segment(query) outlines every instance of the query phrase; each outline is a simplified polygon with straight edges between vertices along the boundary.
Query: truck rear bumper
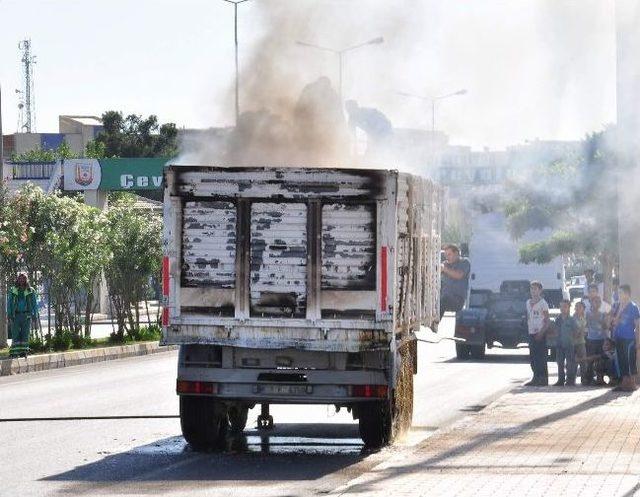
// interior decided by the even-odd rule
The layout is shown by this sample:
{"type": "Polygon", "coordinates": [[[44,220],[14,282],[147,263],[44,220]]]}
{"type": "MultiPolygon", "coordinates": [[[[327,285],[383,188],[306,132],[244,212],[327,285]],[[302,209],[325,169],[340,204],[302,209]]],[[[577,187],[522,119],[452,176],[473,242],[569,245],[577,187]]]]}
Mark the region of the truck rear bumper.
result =
{"type": "Polygon", "coordinates": [[[386,396],[386,388],[389,382],[385,371],[322,371],[243,369],[201,368],[179,368],[178,375],[178,382],[206,382],[210,390],[203,394],[222,399],[252,403],[305,404],[348,404],[379,399],[383,388],[386,396]],[[382,387],[368,392],[370,396],[364,396],[363,392],[367,386],[382,387]]]}

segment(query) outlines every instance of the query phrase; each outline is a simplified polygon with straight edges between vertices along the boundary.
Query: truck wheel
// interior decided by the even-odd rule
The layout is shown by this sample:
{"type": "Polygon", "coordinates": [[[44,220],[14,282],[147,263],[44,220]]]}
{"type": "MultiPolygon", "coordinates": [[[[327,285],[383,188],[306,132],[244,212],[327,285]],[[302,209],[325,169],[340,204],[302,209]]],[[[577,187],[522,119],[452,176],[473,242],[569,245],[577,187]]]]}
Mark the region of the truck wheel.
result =
{"type": "Polygon", "coordinates": [[[230,429],[233,434],[241,433],[245,428],[247,423],[248,413],[248,407],[240,405],[230,407],[228,412],[230,429]]]}
{"type": "Polygon", "coordinates": [[[391,429],[392,427],[389,402],[387,400],[362,404],[359,410],[359,433],[364,442],[366,447],[376,449],[381,447],[387,443],[391,436],[391,429]]]}
{"type": "Polygon", "coordinates": [[[460,360],[464,360],[468,359],[470,352],[470,347],[467,345],[456,343],[455,347],[456,349],[456,357],[460,360]]]}
{"type": "Polygon", "coordinates": [[[470,353],[472,358],[478,360],[483,360],[485,357],[485,346],[483,345],[478,345],[474,346],[470,346],[470,353]]]}
{"type": "Polygon", "coordinates": [[[224,438],[228,423],[227,416],[220,408],[214,399],[207,397],[180,396],[180,416],[182,433],[185,439],[195,451],[208,451],[219,447],[224,438]]]}

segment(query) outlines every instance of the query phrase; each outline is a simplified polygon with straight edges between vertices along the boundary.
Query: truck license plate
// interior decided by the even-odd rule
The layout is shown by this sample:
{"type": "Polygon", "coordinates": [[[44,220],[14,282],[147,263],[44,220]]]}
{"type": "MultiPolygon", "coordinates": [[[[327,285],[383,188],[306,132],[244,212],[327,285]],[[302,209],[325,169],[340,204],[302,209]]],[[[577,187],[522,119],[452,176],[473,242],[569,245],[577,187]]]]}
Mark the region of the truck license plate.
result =
{"type": "Polygon", "coordinates": [[[270,385],[261,385],[261,392],[265,394],[284,395],[304,395],[312,392],[312,387],[304,385],[281,385],[274,384],[270,385]]]}

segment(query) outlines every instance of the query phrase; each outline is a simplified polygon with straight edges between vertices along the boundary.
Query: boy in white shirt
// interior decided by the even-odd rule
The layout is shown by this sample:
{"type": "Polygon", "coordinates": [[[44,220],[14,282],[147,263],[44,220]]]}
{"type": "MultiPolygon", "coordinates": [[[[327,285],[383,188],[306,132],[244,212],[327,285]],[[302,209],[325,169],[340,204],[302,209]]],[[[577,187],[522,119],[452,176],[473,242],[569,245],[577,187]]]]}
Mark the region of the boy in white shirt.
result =
{"type": "Polygon", "coordinates": [[[543,288],[541,283],[537,281],[533,281],[530,285],[531,298],[526,303],[529,338],[530,359],[530,363],[533,373],[533,379],[524,385],[529,386],[548,386],[547,350],[546,339],[546,334],[550,325],[548,304],[542,297],[542,292],[543,288]]]}

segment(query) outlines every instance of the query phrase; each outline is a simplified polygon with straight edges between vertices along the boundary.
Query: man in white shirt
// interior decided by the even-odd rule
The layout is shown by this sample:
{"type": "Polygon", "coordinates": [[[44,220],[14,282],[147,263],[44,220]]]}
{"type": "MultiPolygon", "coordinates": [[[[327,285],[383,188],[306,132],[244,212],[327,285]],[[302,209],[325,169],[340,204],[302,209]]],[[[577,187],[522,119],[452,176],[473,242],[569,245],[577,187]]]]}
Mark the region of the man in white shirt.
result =
{"type": "Polygon", "coordinates": [[[550,325],[548,304],[542,297],[542,283],[533,280],[530,285],[530,291],[531,297],[526,303],[529,339],[530,359],[530,363],[533,373],[533,379],[526,384],[526,386],[548,386],[547,350],[546,339],[546,334],[550,325]]]}
{"type": "Polygon", "coordinates": [[[587,313],[591,312],[592,307],[592,303],[596,298],[600,298],[600,312],[603,312],[608,315],[611,311],[611,305],[604,300],[603,296],[600,292],[599,285],[595,283],[591,283],[593,284],[588,285],[588,292],[587,296],[583,300],[585,307],[585,312],[587,313]]]}

